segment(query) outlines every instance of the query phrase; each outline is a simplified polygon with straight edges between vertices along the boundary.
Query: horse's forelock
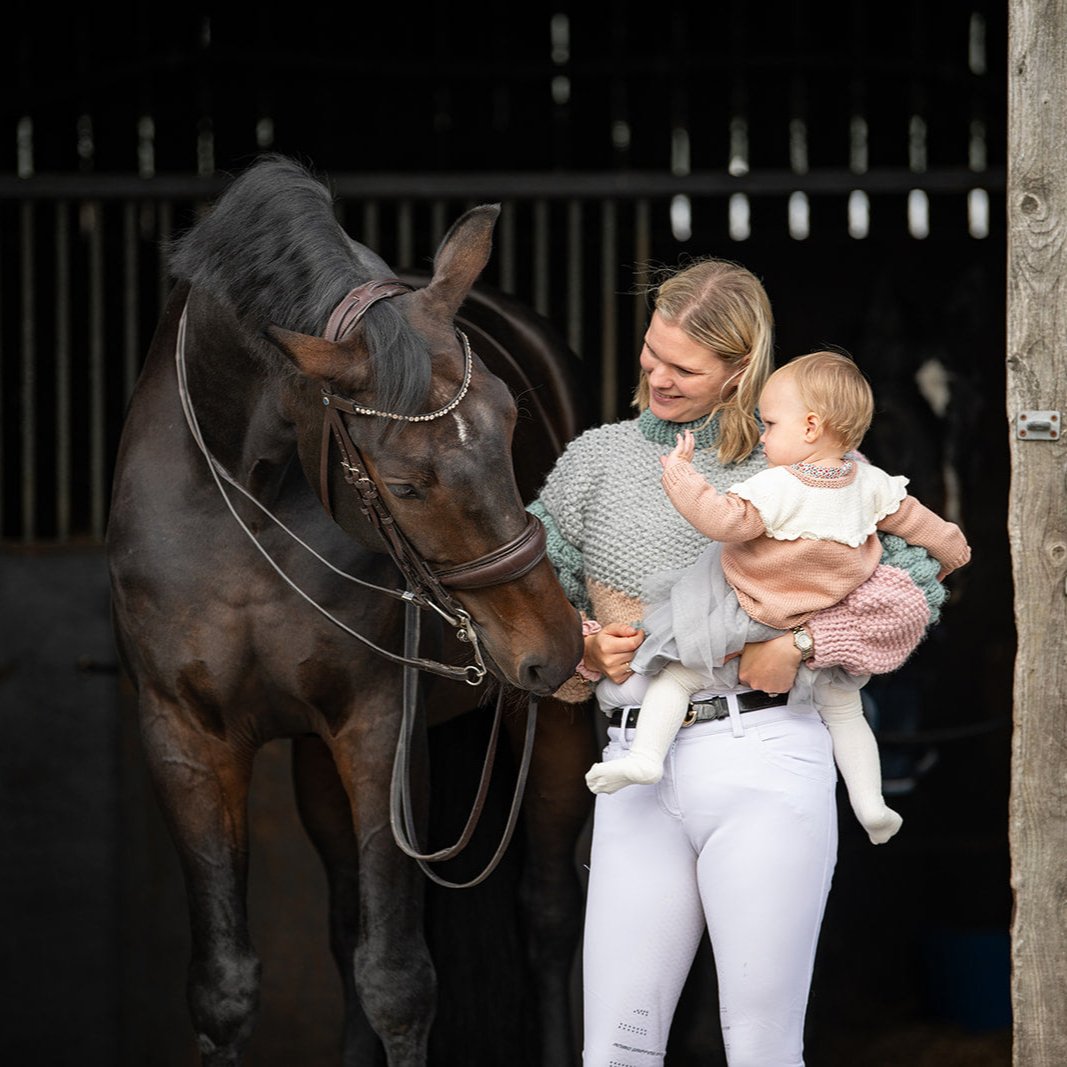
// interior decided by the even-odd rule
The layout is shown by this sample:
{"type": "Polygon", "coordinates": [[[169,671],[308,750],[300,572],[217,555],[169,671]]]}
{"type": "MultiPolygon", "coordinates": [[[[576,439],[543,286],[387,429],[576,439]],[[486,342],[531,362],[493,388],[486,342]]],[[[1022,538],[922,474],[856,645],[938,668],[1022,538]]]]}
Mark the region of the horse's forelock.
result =
{"type": "Polygon", "coordinates": [[[371,385],[372,401],[369,405],[379,410],[413,415],[423,409],[428,393],[432,374],[431,358],[425,340],[398,310],[387,302],[380,302],[363,319],[364,340],[371,355],[371,385]]]}
{"type": "Polygon", "coordinates": [[[329,312],[351,285],[353,277],[377,260],[372,253],[361,263],[360,247],[348,238],[336,220],[331,196],[326,186],[298,163],[278,157],[266,157],[239,176],[219,199],[209,214],[169,247],[169,264],[175,278],[205,289],[230,306],[241,322],[257,335],[269,322],[300,333],[319,333],[329,312]]]}

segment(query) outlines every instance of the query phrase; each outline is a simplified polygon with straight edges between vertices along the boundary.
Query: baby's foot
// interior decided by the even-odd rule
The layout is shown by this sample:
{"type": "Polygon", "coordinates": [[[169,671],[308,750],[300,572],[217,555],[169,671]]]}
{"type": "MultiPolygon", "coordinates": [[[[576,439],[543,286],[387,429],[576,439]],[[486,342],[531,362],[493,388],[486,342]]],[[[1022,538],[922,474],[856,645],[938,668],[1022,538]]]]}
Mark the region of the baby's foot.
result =
{"type": "Polygon", "coordinates": [[[594,764],[586,775],[586,783],[592,793],[613,793],[630,784],[651,784],[659,781],[663,773],[662,762],[653,758],[632,752],[622,759],[594,764]]]}
{"type": "Polygon", "coordinates": [[[858,819],[868,833],[870,840],[875,844],[881,844],[886,842],[897,833],[902,824],[902,817],[896,812],[885,805],[883,800],[877,804],[856,812],[858,819]]]}

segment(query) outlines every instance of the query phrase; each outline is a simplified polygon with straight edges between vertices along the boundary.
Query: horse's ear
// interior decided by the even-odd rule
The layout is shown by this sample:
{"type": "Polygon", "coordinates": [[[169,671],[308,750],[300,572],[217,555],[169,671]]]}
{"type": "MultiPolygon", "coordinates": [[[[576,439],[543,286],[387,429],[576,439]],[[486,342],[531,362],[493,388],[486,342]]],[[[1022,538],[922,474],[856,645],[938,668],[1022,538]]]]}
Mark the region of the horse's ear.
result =
{"type": "Polygon", "coordinates": [[[291,331],[274,325],[268,325],[265,332],[267,339],[280,349],[305,376],[322,381],[336,382],[343,378],[350,389],[355,386],[366,366],[366,353],[355,348],[351,340],[341,343],[332,342],[322,338],[291,331]]]}
{"type": "Polygon", "coordinates": [[[435,257],[433,276],[426,290],[428,295],[442,303],[450,317],[454,316],[489,260],[492,247],[492,235],[500,210],[499,204],[486,204],[471,209],[456,221],[442,240],[435,257]]]}

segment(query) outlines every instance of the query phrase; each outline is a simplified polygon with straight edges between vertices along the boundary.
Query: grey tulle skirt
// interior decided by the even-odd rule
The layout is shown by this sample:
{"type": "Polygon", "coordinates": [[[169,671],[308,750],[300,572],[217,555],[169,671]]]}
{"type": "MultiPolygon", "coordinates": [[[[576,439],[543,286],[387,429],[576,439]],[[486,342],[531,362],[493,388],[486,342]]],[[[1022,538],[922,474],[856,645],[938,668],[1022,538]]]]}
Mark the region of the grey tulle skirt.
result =
{"type": "MultiPolygon", "coordinates": [[[[635,674],[654,675],[669,663],[677,662],[708,677],[710,690],[729,691],[739,687],[737,658],[726,660],[729,654],[741,651],[745,644],[770,640],[786,632],[752,620],[741,607],[736,595],[724,577],[720,559],[721,545],[713,541],[691,566],[655,574],[646,583],[644,600],[648,607],[642,625],[647,636],[634,655],[631,667],[635,674]]],[[[818,671],[801,669],[789,698],[791,703],[811,703],[812,687],[817,677],[851,689],[860,688],[868,677],[852,676],[837,667],[818,671]]]]}

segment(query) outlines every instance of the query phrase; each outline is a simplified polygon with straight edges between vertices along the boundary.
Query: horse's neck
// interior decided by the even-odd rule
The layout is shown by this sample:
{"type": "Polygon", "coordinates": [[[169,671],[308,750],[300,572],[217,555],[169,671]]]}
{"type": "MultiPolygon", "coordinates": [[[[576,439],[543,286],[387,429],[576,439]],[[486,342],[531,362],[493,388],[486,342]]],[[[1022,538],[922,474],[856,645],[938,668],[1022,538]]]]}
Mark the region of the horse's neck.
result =
{"type": "Polygon", "coordinates": [[[263,491],[280,480],[295,451],[295,438],[291,424],[284,416],[290,390],[297,388],[295,377],[281,364],[282,356],[254,350],[255,341],[246,336],[231,313],[214,300],[194,291],[189,301],[185,347],[179,358],[184,360],[187,377],[189,402],[206,446],[233,478],[251,490],[263,491]]]}

